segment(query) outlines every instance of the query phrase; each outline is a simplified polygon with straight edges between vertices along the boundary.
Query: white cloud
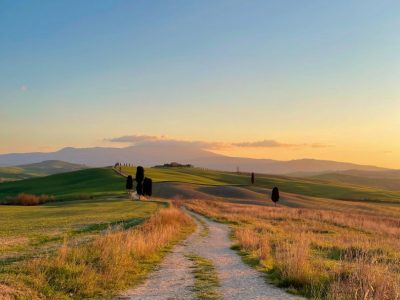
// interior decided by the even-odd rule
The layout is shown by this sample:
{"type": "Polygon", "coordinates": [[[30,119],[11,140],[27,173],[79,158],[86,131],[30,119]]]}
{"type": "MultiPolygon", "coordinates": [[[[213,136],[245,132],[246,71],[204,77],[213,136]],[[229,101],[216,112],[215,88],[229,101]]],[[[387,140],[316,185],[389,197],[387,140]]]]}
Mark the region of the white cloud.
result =
{"type": "Polygon", "coordinates": [[[217,150],[226,149],[232,147],[257,148],[272,148],[276,147],[289,148],[301,148],[306,147],[317,148],[330,147],[327,145],[316,143],[307,144],[307,143],[302,144],[298,144],[282,143],[275,140],[266,140],[250,142],[244,142],[230,143],[218,142],[196,141],[188,141],[176,139],[171,138],[163,136],[139,135],[128,135],[114,138],[105,139],[105,141],[116,143],[124,143],[132,145],[138,145],[152,143],[162,143],[165,145],[183,145],[191,146],[202,149],[210,149],[217,150]]]}
{"type": "Polygon", "coordinates": [[[279,147],[286,148],[294,148],[307,147],[318,148],[329,147],[329,145],[326,145],[318,143],[306,144],[308,143],[298,144],[282,143],[275,140],[261,140],[263,141],[248,142],[244,142],[234,143],[231,145],[238,147],[243,147],[256,148],[254,147],[267,148],[279,147]]]}
{"type": "Polygon", "coordinates": [[[104,140],[111,142],[121,143],[125,143],[134,144],[149,141],[155,141],[162,140],[163,138],[163,136],[159,137],[157,136],[141,135],[130,135],[128,136],[123,136],[114,138],[106,139],[104,140]]]}

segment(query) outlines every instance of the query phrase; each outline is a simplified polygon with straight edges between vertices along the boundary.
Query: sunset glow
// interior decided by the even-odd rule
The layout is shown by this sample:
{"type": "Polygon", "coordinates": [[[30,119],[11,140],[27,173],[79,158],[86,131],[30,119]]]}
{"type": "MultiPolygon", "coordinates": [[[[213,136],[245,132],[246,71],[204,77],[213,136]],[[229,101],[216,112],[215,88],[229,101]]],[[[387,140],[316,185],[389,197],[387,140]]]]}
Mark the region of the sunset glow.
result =
{"type": "Polygon", "coordinates": [[[286,160],[310,158],[369,164],[400,169],[400,45],[398,12],[400,8],[398,1],[332,2],[271,1],[173,1],[153,3],[103,1],[94,5],[78,1],[59,2],[47,1],[41,3],[4,1],[0,5],[0,153],[41,151],[46,152],[66,147],[123,146],[128,144],[109,143],[107,139],[128,135],[164,136],[178,140],[225,144],[209,150],[233,156],[286,160]],[[277,144],[254,145],[253,143],[272,140],[277,144]]]}

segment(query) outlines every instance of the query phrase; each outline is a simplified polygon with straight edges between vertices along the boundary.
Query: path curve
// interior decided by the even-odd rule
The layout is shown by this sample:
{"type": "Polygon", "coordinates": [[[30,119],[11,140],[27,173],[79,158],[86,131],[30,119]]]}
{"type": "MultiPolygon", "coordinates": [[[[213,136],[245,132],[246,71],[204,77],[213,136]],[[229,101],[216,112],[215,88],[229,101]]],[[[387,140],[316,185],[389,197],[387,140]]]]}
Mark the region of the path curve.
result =
{"type": "Polygon", "coordinates": [[[194,285],[194,279],[191,273],[192,262],[185,255],[192,253],[204,257],[212,261],[218,274],[220,281],[220,293],[224,299],[239,299],[244,300],[248,299],[267,300],[277,299],[284,300],[304,299],[297,296],[293,296],[278,288],[266,282],[263,274],[253,269],[244,263],[234,250],[230,249],[232,243],[229,238],[230,229],[227,225],[215,222],[193,212],[185,211],[189,214],[193,216],[197,224],[197,228],[195,232],[188,237],[185,241],[174,247],[173,251],[168,253],[156,271],[152,273],[146,281],[138,287],[123,294],[119,299],[133,299],[137,300],[164,299],[172,300],[195,299],[192,289],[194,285]],[[201,233],[205,226],[208,227],[208,235],[204,237],[201,233]]]}

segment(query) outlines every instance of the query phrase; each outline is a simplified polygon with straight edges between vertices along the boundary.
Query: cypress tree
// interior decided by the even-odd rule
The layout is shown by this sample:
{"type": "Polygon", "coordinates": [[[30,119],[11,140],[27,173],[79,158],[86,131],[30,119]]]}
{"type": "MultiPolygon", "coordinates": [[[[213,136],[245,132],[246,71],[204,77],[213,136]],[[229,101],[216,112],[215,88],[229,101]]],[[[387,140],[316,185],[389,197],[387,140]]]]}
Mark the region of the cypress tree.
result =
{"type": "Polygon", "coordinates": [[[152,179],[145,177],[144,180],[143,185],[143,189],[144,195],[151,197],[152,195],[152,179]]]}
{"type": "Polygon", "coordinates": [[[280,196],[279,195],[279,189],[276,187],[275,186],[272,190],[271,197],[271,199],[274,203],[276,207],[276,204],[279,200],[280,196]]]}
{"type": "Polygon", "coordinates": [[[133,188],[133,179],[131,175],[130,174],[127,178],[126,183],[126,189],[128,190],[132,190],[133,188]]]}
{"type": "Polygon", "coordinates": [[[137,183],[137,185],[136,190],[139,196],[144,195],[143,190],[144,172],[144,168],[142,166],[138,166],[136,172],[135,180],[137,183]]]}

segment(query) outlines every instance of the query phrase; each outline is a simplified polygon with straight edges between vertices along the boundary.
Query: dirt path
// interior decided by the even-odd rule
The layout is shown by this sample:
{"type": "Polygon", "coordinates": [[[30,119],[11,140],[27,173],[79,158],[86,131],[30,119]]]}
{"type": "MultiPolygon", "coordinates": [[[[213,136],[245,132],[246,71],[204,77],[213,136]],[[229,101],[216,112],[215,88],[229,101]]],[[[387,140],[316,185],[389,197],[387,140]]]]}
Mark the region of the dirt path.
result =
{"type": "Polygon", "coordinates": [[[140,286],[123,294],[119,299],[179,299],[196,299],[192,291],[194,284],[194,279],[191,273],[192,262],[185,255],[192,253],[208,259],[212,261],[218,274],[220,282],[220,287],[219,291],[224,299],[301,299],[298,297],[290,295],[278,288],[266,283],[261,273],[260,273],[243,263],[241,259],[234,251],[230,249],[232,243],[229,239],[230,230],[227,225],[214,222],[192,212],[187,212],[195,218],[198,226],[196,231],[187,239],[182,243],[176,246],[171,253],[167,255],[157,270],[140,286]],[[206,235],[205,227],[209,233],[206,235]]]}

